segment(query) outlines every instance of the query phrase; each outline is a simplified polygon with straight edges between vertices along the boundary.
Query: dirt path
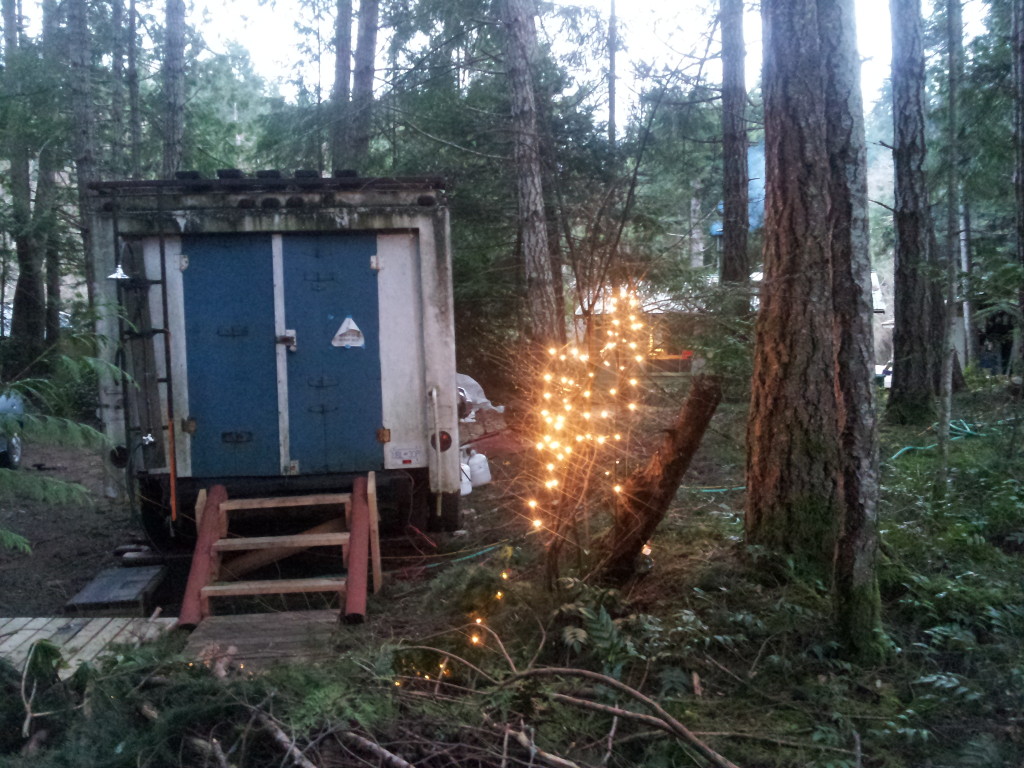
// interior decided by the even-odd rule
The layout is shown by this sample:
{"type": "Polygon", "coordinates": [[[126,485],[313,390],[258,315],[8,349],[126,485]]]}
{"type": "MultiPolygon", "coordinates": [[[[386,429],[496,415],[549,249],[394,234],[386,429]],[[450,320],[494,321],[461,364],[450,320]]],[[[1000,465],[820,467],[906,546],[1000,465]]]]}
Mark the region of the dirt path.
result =
{"type": "Polygon", "coordinates": [[[42,475],[81,484],[86,487],[92,499],[91,506],[53,505],[16,499],[0,500],[0,526],[28,538],[33,551],[29,555],[0,550],[0,616],[57,616],[68,599],[73,596],[103,568],[117,565],[112,553],[118,545],[139,539],[138,528],[133,522],[127,505],[104,498],[104,469],[102,459],[96,454],[76,449],[48,446],[26,445],[21,473],[42,475]]]}

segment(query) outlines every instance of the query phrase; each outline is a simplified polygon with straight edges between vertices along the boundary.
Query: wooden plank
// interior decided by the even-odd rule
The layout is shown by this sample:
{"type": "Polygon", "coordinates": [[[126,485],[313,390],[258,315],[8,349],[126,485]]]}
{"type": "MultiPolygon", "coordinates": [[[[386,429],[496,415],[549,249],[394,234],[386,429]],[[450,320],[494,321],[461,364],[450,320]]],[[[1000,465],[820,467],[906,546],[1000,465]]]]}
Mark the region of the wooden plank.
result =
{"type": "Polygon", "coordinates": [[[256,509],[265,509],[288,508],[305,506],[349,504],[352,496],[348,493],[318,494],[302,496],[270,498],[234,499],[221,503],[221,511],[232,511],[256,509]]]}
{"type": "Polygon", "coordinates": [[[368,476],[368,482],[367,491],[369,511],[369,527],[373,593],[377,593],[382,585],[382,575],[379,534],[379,523],[375,476],[375,472],[371,471],[368,476]]]}
{"type": "Polygon", "coordinates": [[[207,497],[207,488],[201,488],[198,493],[195,504],[195,513],[194,511],[196,530],[198,531],[201,526],[203,513],[205,508],[207,497]]]}
{"type": "MultiPolygon", "coordinates": [[[[222,563],[222,573],[219,580],[226,581],[235,580],[252,571],[275,562],[289,556],[296,554],[296,549],[289,547],[248,552],[222,563]]],[[[337,532],[342,532],[342,524],[340,518],[333,518],[319,525],[304,531],[303,534],[313,534],[337,532]]],[[[347,544],[342,544],[343,553],[347,544]]]]}
{"type": "MultiPolygon", "coordinates": [[[[4,657],[16,668],[20,669],[26,664],[36,644],[40,641],[48,641],[53,642],[52,636],[63,620],[58,618],[41,618],[37,620],[34,632],[23,637],[21,645],[10,652],[4,652],[4,657]]],[[[29,630],[27,625],[23,631],[29,630]]]]}
{"type": "Polygon", "coordinates": [[[187,658],[208,660],[222,654],[232,646],[235,650],[233,654],[235,662],[246,669],[264,667],[278,660],[311,659],[330,658],[334,653],[330,640],[337,627],[337,611],[301,611],[225,616],[212,616],[204,620],[190,636],[183,653],[187,658]]]}
{"type": "Polygon", "coordinates": [[[5,624],[0,634],[0,654],[2,651],[5,640],[13,635],[32,619],[29,617],[18,617],[6,620],[5,624]]]}
{"type": "Polygon", "coordinates": [[[15,666],[19,666],[27,655],[29,647],[49,619],[35,617],[29,619],[16,631],[10,634],[0,646],[0,657],[10,660],[15,666]]]}
{"type": "MultiPolygon", "coordinates": [[[[93,619],[75,636],[74,642],[67,645],[68,651],[65,655],[69,669],[75,669],[84,662],[92,660],[94,653],[104,646],[102,642],[94,642],[99,638],[108,636],[110,624],[118,619],[108,617],[93,619]]],[[[128,619],[119,619],[122,624],[128,619]]]]}
{"type": "Polygon", "coordinates": [[[93,619],[88,621],[99,626],[99,632],[88,628],[92,633],[92,639],[81,647],[68,659],[67,666],[59,671],[59,677],[64,680],[73,675],[81,664],[99,659],[110,650],[109,646],[114,643],[128,644],[134,647],[157,638],[177,625],[178,620],[174,617],[153,619],[133,618],[93,619]]]}
{"type": "Polygon", "coordinates": [[[222,539],[213,545],[214,550],[223,552],[232,551],[266,550],[276,548],[291,550],[297,548],[306,548],[324,546],[339,546],[347,544],[349,540],[349,534],[345,532],[334,532],[332,533],[308,533],[285,536],[274,536],[235,538],[222,539]]]}
{"type": "Polygon", "coordinates": [[[260,595],[265,594],[286,594],[306,592],[317,592],[340,591],[345,588],[346,581],[345,577],[321,577],[313,578],[254,581],[212,585],[202,588],[203,597],[260,595]]]}

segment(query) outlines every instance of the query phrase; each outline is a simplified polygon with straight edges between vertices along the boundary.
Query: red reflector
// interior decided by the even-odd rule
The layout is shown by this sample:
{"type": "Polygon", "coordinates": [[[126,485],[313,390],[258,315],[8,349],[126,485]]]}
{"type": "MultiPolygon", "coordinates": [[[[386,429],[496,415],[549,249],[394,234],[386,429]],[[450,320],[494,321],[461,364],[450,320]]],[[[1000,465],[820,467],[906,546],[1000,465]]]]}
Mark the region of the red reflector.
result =
{"type": "MultiPolygon", "coordinates": [[[[444,430],[439,433],[440,437],[440,451],[447,451],[452,445],[452,438],[450,434],[444,430]]],[[[431,435],[431,446],[438,449],[438,435],[436,434],[431,435]]]]}

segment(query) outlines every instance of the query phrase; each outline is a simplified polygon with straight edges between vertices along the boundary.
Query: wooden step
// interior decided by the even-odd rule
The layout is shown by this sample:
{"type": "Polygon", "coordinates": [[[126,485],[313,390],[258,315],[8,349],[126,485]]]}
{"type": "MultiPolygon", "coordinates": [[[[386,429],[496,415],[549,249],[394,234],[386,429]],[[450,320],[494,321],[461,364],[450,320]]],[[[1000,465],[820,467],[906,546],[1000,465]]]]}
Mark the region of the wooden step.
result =
{"type": "Polygon", "coordinates": [[[341,592],[346,586],[346,577],[320,577],[318,578],[306,578],[240,582],[232,583],[220,583],[206,586],[201,589],[201,594],[204,599],[213,597],[259,595],[268,594],[286,594],[308,592],[341,592]]]}
{"type": "Polygon", "coordinates": [[[328,533],[310,533],[280,536],[249,537],[221,539],[213,543],[213,550],[220,552],[261,550],[279,548],[303,548],[327,546],[348,546],[350,534],[346,532],[330,532],[328,533]]]}
{"type": "Polygon", "coordinates": [[[268,498],[233,499],[224,502],[219,506],[223,512],[231,511],[261,509],[278,509],[308,506],[339,505],[348,505],[351,501],[351,493],[326,493],[301,496],[268,498]]]}

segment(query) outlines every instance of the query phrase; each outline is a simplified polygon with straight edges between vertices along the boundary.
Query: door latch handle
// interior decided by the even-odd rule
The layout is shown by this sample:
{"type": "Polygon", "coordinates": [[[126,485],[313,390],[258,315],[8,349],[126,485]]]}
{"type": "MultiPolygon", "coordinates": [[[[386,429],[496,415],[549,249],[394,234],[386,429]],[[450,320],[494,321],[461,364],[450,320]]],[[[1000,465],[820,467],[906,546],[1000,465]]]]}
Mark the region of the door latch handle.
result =
{"type": "Polygon", "coordinates": [[[289,351],[294,352],[297,350],[297,335],[295,330],[285,330],[283,334],[276,336],[276,343],[280,345],[285,345],[289,351]]]}

